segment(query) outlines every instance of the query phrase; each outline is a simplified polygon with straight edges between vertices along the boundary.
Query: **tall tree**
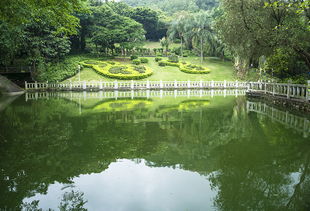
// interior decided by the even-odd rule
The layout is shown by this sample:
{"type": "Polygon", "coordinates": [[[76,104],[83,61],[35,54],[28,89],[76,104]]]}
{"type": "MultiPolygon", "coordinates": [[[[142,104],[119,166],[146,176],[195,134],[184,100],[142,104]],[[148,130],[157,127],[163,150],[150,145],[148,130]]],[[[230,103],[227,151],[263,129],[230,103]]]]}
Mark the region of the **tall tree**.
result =
{"type": "Polygon", "coordinates": [[[109,49],[113,51],[116,43],[122,44],[130,42],[134,43],[145,39],[143,27],[141,24],[127,17],[122,16],[117,14],[107,5],[102,5],[104,6],[98,7],[93,9],[93,19],[94,23],[93,30],[93,34],[91,35],[91,39],[95,44],[96,46],[106,50],[109,49]]]}
{"type": "Polygon", "coordinates": [[[245,75],[251,64],[256,64],[261,55],[269,56],[278,48],[289,48],[294,49],[296,54],[298,54],[310,69],[310,59],[309,48],[310,44],[309,31],[309,27],[308,8],[303,9],[302,15],[299,15],[296,8],[289,6],[297,2],[305,2],[301,0],[293,1],[290,0],[286,1],[260,0],[235,0],[237,1],[222,0],[221,3],[222,16],[217,21],[217,28],[222,40],[228,45],[235,57],[235,66],[240,76],[245,75]],[[268,4],[274,5],[267,8],[268,4]]]}
{"type": "Polygon", "coordinates": [[[211,19],[211,17],[208,12],[199,12],[193,16],[193,25],[191,26],[192,32],[193,30],[194,40],[199,43],[200,43],[200,51],[201,63],[203,62],[204,54],[204,43],[206,42],[207,38],[212,36],[211,19]]]}
{"type": "Polygon", "coordinates": [[[19,25],[31,22],[33,19],[37,19],[41,15],[43,14],[47,16],[52,25],[56,28],[58,33],[67,33],[72,34],[77,32],[76,29],[79,24],[79,19],[72,15],[75,11],[79,11],[83,10],[83,0],[65,0],[67,1],[49,0],[40,1],[34,0],[18,0],[14,1],[10,0],[0,0],[0,20],[16,26],[19,25]]]}

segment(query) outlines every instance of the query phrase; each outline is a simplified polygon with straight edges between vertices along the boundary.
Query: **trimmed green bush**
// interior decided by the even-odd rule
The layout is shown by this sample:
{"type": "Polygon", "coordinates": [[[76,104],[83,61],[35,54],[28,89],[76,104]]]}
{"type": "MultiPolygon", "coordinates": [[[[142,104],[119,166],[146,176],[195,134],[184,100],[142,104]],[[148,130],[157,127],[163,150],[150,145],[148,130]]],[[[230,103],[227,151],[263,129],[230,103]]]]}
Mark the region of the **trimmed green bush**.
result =
{"type": "Polygon", "coordinates": [[[131,72],[127,70],[129,68],[126,66],[113,66],[115,67],[111,67],[109,70],[110,73],[115,74],[120,74],[118,73],[125,74],[131,74],[131,72]]]}
{"type": "Polygon", "coordinates": [[[201,66],[197,65],[187,64],[181,64],[180,66],[180,70],[183,72],[191,74],[205,74],[210,73],[210,70],[201,66]]]}
{"type": "Polygon", "coordinates": [[[156,52],[156,57],[162,57],[164,55],[162,53],[158,52],[157,54],[156,52]]]}
{"type": "Polygon", "coordinates": [[[145,73],[147,69],[145,68],[147,67],[141,66],[136,66],[135,65],[134,70],[140,73],[145,73]]]}
{"type": "Polygon", "coordinates": [[[174,63],[178,63],[179,61],[179,59],[177,55],[173,54],[173,55],[168,56],[168,61],[174,63]]]}
{"type": "Polygon", "coordinates": [[[142,58],[140,59],[141,63],[148,63],[150,61],[146,58],[142,58]]]}
{"type": "Polygon", "coordinates": [[[155,60],[155,62],[158,62],[162,60],[164,58],[159,57],[156,57],[155,60]]]}
{"type": "Polygon", "coordinates": [[[136,65],[140,65],[141,64],[141,60],[139,59],[136,59],[132,60],[132,63],[136,65]]]}
{"type": "Polygon", "coordinates": [[[106,77],[118,79],[123,80],[137,80],[146,78],[152,75],[154,73],[153,72],[150,68],[142,66],[126,65],[119,65],[121,64],[117,62],[116,61],[114,65],[107,62],[99,62],[98,60],[98,64],[86,64],[85,62],[81,62],[79,63],[85,67],[90,67],[96,71],[98,73],[106,77]]]}
{"type": "Polygon", "coordinates": [[[164,67],[162,66],[166,66],[166,62],[164,61],[160,61],[159,60],[158,65],[164,67]]]}
{"type": "Polygon", "coordinates": [[[166,60],[164,62],[163,60],[158,63],[160,67],[161,66],[170,66],[179,67],[180,65],[181,64],[177,63],[170,62],[166,60]]]}
{"type": "Polygon", "coordinates": [[[129,58],[132,60],[138,59],[138,56],[134,55],[133,55],[129,58]]]}
{"type": "Polygon", "coordinates": [[[159,64],[159,66],[170,66],[177,67],[181,70],[180,71],[191,74],[205,74],[210,72],[210,70],[201,66],[197,65],[189,64],[185,62],[178,63],[167,61],[161,61],[157,64],[159,64]]]}

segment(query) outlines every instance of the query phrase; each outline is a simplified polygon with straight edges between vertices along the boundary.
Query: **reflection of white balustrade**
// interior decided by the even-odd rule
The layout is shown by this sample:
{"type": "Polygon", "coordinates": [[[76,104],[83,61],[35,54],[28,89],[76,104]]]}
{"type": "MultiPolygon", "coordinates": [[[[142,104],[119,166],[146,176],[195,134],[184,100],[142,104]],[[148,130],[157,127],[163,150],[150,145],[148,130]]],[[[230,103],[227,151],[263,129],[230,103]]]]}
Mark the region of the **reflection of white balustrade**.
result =
{"type": "Polygon", "coordinates": [[[236,96],[234,97],[243,96],[246,94],[246,90],[214,90],[202,89],[198,90],[192,89],[184,90],[176,89],[174,90],[141,90],[133,91],[135,90],[127,91],[121,91],[117,90],[111,91],[87,92],[88,91],[80,92],[29,92],[25,94],[25,99],[27,100],[44,99],[56,97],[61,98],[74,99],[78,99],[80,98],[85,100],[88,99],[92,99],[127,98],[131,98],[133,99],[137,97],[146,98],[150,98],[176,97],[174,98],[183,97],[200,97],[200,98],[204,97],[225,96],[236,96]]]}
{"type": "Polygon", "coordinates": [[[306,139],[309,135],[310,131],[310,122],[307,118],[298,116],[290,113],[286,111],[282,111],[275,108],[267,105],[267,104],[259,102],[249,102],[248,100],[247,105],[247,112],[254,112],[260,115],[265,116],[270,118],[274,121],[278,122],[286,126],[302,133],[306,139]]]}

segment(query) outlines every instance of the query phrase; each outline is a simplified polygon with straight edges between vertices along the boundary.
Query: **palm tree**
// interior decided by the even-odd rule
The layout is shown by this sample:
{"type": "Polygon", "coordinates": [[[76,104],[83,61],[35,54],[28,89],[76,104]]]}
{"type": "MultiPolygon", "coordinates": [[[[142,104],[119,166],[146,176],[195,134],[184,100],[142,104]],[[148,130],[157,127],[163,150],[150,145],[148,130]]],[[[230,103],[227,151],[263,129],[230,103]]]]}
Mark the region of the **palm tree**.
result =
{"type": "Polygon", "coordinates": [[[213,35],[212,33],[211,22],[211,17],[208,12],[200,12],[196,14],[195,14],[193,18],[193,24],[192,29],[194,41],[199,42],[200,44],[200,50],[201,64],[203,61],[204,56],[203,53],[204,48],[203,50],[204,43],[206,40],[210,40],[213,35]]]}
{"type": "Polygon", "coordinates": [[[183,11],[179,13],[178,13],[176,18],[175,21],[171,22],[168,32],[169,36],[170,39],[172,40],[177,37],[180,38],[181,42],[181,55],[183,58],[183,43],[186,31],[186,29],[188,25],[189,24],[188,19],[190,16],[188,12],[183,11]]]}
{"type": "Polygon", "coordinates": [[[164,47],[166,50],[165,49],[166,53],[166,57],[168,55],[169,45],[170,45],[170,41],[167,37],[163,37],[160,41],[160,43],[163,49],[164,47]]]}

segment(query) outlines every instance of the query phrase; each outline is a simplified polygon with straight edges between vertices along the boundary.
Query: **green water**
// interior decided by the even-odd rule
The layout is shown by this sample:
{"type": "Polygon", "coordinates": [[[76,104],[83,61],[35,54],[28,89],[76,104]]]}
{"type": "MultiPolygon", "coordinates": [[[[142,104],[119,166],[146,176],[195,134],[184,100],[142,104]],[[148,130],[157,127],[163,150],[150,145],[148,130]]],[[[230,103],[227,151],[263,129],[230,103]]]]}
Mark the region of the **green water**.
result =
{"type": "MultiPolygon", "coordinates": [[[[83,99],[55,98],[30,100],[22,96],[13,101],[1,99],[9,104],[1,107],[0,120],[0,210],[46,210],[50,209],[57,210],[61,207],[65,210],[103,210],[236,210],[310,210],[310,134],[306,131],[276,121],[270,116],[248,111],[246,97],[205,97],[179,98],[170,97],[147,99],[83,99]]],[[[305,116],[300,115],[301,120],[308,120],[305,116]]]]}

